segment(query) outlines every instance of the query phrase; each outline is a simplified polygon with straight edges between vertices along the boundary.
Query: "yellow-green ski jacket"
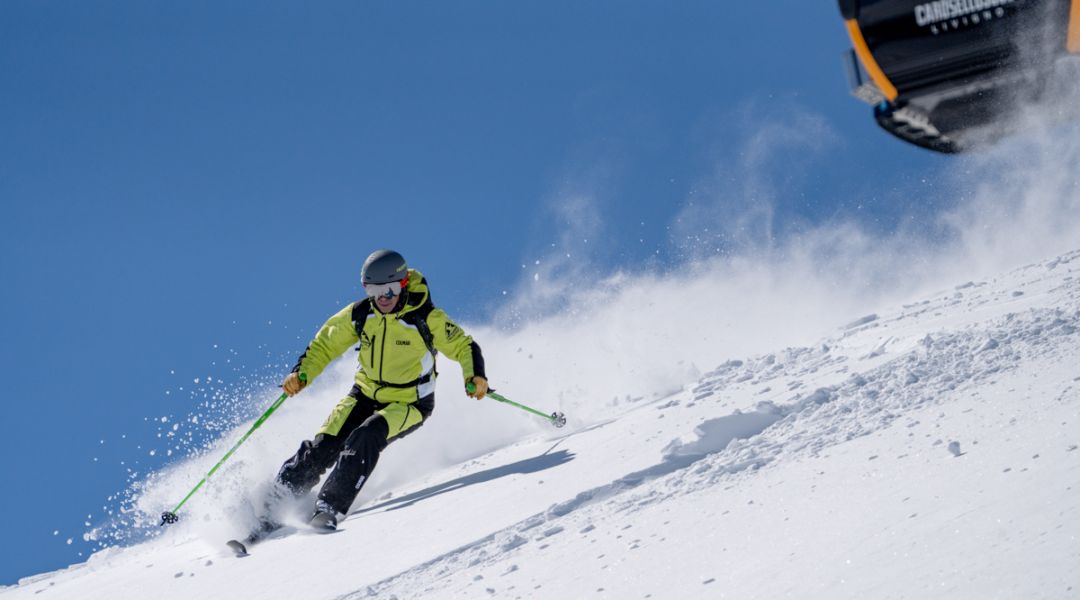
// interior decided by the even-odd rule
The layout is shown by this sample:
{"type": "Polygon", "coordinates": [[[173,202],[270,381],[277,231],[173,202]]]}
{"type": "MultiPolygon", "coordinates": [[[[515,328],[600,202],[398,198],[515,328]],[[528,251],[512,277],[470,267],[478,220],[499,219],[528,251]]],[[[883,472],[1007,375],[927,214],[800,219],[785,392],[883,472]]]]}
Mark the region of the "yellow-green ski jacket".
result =
{"type": "Polygon", "coordinates": [[[435,392],[435,356],[426,343],[421,331],[426,324],[433,348],[460,364],[466,385],[476,375],[485,376],[483,359],[479,346],[443,311],[432,304],[426,282],[421,273],[410,268],[404,306],[396,312],[384,315],[366,299],[350,304],[334,315],[320,328],[293,370],[305,376],[310,384],[332,361],[359,342],[358,358],[360,365],[355,377],[356,384],[365,395],[380,402],[413,402],[435,392]]]}

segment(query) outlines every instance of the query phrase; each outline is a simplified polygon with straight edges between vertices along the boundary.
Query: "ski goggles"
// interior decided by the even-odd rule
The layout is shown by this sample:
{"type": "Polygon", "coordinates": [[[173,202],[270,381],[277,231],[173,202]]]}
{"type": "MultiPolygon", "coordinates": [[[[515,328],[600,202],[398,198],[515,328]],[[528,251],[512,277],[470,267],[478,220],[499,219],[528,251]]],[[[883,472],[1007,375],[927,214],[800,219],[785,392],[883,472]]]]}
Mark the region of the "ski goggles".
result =
{"type": "Polygon", "coordinates": [[[389,299],[399,296],[405,288],[407,284],[407,279],[383,284],[365,284],[364,289],[368,296],[372,298],[384,298],[389,299]]]}

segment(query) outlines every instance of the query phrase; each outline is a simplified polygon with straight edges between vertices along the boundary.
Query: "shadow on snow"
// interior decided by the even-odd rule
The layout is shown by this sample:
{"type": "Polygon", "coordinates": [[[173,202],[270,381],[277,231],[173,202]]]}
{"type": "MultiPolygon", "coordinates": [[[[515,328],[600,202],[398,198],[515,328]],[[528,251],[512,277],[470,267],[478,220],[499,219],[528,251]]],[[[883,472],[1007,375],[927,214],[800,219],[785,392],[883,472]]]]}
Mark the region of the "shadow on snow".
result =
{"type": "Polygon", "coordinates": [[[352,511],[349,515],[356,515],[381,509],[396,510],[409,507],[423,500],[470,486],[517,474],[532,474],[567,463],[575,458],[574,454],[566,449],[553,452],[549,450],[543,454],[513,463],[474,473],[435,485],[422,490],[367,507],[352,511]]]}

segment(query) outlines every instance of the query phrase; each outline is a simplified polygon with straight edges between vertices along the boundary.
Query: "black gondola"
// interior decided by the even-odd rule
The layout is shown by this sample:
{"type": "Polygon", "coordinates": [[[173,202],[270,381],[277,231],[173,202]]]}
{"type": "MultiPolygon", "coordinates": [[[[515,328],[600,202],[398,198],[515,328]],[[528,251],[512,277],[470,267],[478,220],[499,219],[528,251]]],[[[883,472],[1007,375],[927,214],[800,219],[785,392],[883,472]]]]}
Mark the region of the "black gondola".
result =
{"type": "MultiPolygon", "coordinates": [[[[1080,78],[1080,0],[839,0],[839,6],[854,48],[845,56],[854,95],[873,105],[874,118],[883,129],[907,142],[939,152],[954,153],[995,141],[1011,129],[1009,116],[1016,106],[1040,101],[1080,78]]],[[[1080,97],[1072,103],[1080,107],[1080,97]]]]}

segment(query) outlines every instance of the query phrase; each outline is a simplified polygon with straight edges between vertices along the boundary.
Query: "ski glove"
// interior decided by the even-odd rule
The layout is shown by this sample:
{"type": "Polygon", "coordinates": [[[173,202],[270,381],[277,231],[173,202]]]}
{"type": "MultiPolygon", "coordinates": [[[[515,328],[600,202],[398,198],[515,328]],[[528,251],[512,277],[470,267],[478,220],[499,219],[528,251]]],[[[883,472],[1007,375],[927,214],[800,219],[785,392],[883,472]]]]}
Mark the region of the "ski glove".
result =
{"type": "Polygon", "coordinates": [[[467,392],[468,395],[478,400],[483,399],[489,389],[487,379],[481,376],[474,376],[471,381],[475,388],[473,392],[467,392]]]}
{"type": "Polygon", "coordinates": [[[307,384],[306,380],[300,378],[297,373],[293,372],[288,375],[283,381],[281,385],[285,393],[291,397],[300,392],[307,384]]]}

